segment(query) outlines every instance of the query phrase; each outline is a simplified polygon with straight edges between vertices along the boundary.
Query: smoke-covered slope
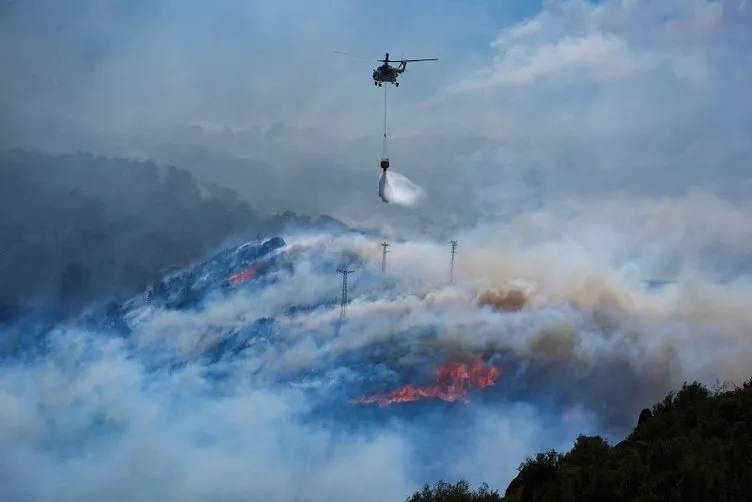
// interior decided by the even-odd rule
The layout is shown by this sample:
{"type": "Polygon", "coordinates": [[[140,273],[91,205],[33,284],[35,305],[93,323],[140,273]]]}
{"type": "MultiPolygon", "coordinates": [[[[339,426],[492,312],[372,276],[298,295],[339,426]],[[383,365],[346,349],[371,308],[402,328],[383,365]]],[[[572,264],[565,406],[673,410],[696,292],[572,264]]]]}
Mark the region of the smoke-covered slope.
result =
{"type": "MultiPolygon", "coordinates": [[[[85,315],[48,330],[40,343],[5,352],[0,367],[0,498],[48,500],[154,499],[188,500],[400,500],[427,481],[463,478],[505,487],[522,458],[550,447],[564,452],[579,434],[601,434],[616,442],[636,423],[635,412],[684,379],[724,380],[749,371],[749,348],[742,342],[747,330],[746,308],[723,299],[744,297],[745,285],[726,285],[722,297],[712,282],[692,282],[690,296],[678,294],[688,286],[679,281],[658,289],[618,274],[618,267],[579,258],[592,252],[553,240],[509,247],[470,235],[461,236],[457,284],[447,284],[448,249],[443,242],[393,241],[386,274],[380,273],[381,240],[358,233],[313,228],[227,247],[202,262],[167,273],[129,300],[89,309],[85,315]],[[341,266],[351,269],[346,317],[340,319],[341,266]],[[694,315],[698,296],[708,309],[699,323],[694,315]]],[[[0,332],[3,340],[20,336],[17,327],[0,332]]]]}
{"type": "MultiPolygon", "coordinates": [[[[449,333],[457,326],[440,318],[463,312],[475,300],[457,289],[428,284],[416,277],[383,276],[373,259],[379,242],[360,234],[315,231],[230,247],[196,265],[169,273],[126,302],[91,309],[84,317],[48,331],[42,344],[6,355],[0,367],[0,420],[6,433],[0,437],[2,498],[77,500],[132,498],[264,500],[400,499],[428,474],[431,478],[455,471],[447,460],[474,446],[487,433],[494,444],[507,439],[505,430],[495,430],[498,416],[510,431],[539,413],[518,399],[507,400],[496,386],[503,373],[503,358],[499,352],[466,346],[449,333]],[[345,321],[340,319],[340,283],[335,270],[344,265],[355,269],[350,285],[352,298],[345,321]],[[435,442],[442,430],[445,443],[435,442]],[[396,396],[400,399],[382,400],[380,396],[396,396]]],[[[528,439],[551,426],[565,437],[567,429],[550,417],[524,426],[528,439]]],[[[520,442],[509,451],[512,457],[528,450],[520,442]]],[[[465,475],[473,464],[460,469],[465,475]]],[[[584,418],[572,422],[581,427],[584,418]]]]}

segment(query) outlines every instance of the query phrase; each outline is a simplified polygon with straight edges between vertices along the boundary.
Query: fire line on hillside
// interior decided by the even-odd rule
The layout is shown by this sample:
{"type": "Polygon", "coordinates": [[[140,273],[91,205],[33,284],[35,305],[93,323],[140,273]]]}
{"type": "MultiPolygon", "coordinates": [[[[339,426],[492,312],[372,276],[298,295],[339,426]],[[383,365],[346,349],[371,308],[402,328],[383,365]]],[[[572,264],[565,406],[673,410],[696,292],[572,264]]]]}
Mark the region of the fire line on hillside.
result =
{"type": "Polygon", "coordinates": [[[397,403],[405,403],[425,399],[438,399],[450,402],[460,401],[466,398],[473,389],[482,389],[494,384],[502,374],[501,369],[493,366],[487,365],[481,361],[477,361],[471,364],[456,362],[452,362],[439,367],[435,370],[436,382],[428,386],[414,386],[409,384],[390,392],[367,396],[354,400],[352,404],[377,404],[382,407],[397,403]]]}
{"type": "Polygon", "coordinates": [[[239,284],[247,281],[252,279],[256,277],[258,270],[258,266],[252,266],[237,273],[233,274],[228,277],[228,281],[232,284],[239,284]]]}

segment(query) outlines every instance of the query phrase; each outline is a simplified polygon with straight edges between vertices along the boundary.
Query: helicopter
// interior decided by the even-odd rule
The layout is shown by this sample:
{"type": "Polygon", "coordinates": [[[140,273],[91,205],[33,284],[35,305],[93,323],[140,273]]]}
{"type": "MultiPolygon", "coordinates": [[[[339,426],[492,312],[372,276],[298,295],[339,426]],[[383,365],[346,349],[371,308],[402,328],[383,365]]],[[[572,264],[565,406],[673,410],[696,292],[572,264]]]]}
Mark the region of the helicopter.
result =
{"type": "MultiPolygon", "coordinates": [[[[374,69],[372,76],[375,85],[380,87],[385,83],[391,83],[398,87],[399,85],[398,78],[406,69],[407,63],[413,62],[430,61],[438,61],[438,58],[408,59],[390,60],[388,51],[383,59],[376,60],[383,64],[374,69]],[[397,67],[390,65],[390,63],[398,63],[397,67]]],[[[345,52],[337,51],[333,51],[336,53],[353,57],[358,57],[345,52]]]]}
{"type": "Polygon", "coordinates": [[[400,85],[397,79],[401,73],[405,71],[408,62],[433,61],[437,61],[437,58],[417,59],[403,59],[395,61],[390,61],[388,52],[387,52],[384,59],[376,61],[384,63],[373,71],[372,78],[373,76],[374,85],[381,87],[383,83],[393,83],[397,87],[400,85]],[[394,67],[389,64],[390,62],[399,63],[398,66],[394,67]]]}

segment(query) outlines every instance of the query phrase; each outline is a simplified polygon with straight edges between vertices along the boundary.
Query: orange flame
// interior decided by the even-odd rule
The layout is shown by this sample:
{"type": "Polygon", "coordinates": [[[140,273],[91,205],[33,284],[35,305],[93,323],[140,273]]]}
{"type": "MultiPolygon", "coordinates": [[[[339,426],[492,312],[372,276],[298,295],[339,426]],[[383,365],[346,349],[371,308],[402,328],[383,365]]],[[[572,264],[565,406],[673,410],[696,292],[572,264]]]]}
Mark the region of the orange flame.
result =
{"type": "Polygon", "coordinates": [[[229,282],[234,285],[253,279],[257,275],[258,269],[255,265],[248,268],[237,273],[233,274],[228,277],[229,282]]]}
{"type": "Polygon", "coordinates": [[[438,367],[436,371],[436,383],[430,386],[418,387],[408,384],[391,392],[362,397],[354,401],[355,404],[367,404],[376,403],[381,407],[396,403],[404,403],[424,399],[439,399],[450,402],[454,402],[466,398],[473,388],[481,389],[494,384],[502,374],[501,369],[486,365],[480,361],[470,364],[454,362],[438,367]]]}

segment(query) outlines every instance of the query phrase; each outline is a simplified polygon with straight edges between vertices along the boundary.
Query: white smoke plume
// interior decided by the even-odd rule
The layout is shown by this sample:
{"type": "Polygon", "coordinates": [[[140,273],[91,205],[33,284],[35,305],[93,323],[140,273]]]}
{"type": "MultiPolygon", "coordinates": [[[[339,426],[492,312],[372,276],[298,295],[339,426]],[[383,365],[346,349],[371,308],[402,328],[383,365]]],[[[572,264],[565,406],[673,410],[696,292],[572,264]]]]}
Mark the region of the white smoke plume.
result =
{"type": "Polygon", "coordinates": [[[391,203],[411,208],[414,207],[424,199],[426,195],[422,187],[414,183],[404,175],[390,170],[382,172],[379,181],[379,196],[384,202],[391,203]]]}

